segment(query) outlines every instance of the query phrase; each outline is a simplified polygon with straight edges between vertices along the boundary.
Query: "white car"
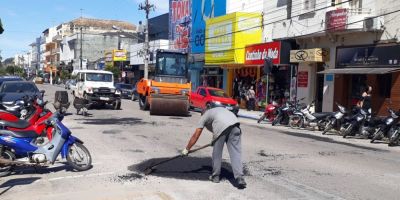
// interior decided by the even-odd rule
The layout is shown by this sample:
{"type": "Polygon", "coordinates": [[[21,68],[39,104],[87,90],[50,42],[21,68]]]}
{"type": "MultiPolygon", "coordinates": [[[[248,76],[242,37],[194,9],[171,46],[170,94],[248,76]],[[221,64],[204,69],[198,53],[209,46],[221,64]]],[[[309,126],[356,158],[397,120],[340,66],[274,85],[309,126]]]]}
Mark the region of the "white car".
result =
{"type": "Polygon", "coordinates": [[[98,105],[112,104],[114,109],[120,109],[121,105],[121,91],[117,90],[114,86],[113,73],[108,71],[92,70],[81,70],[75,72],[76,76],[76,86],[72,92],[74,97],[81,98],[88,100],[90,104],[100,104],[98,105]]]}

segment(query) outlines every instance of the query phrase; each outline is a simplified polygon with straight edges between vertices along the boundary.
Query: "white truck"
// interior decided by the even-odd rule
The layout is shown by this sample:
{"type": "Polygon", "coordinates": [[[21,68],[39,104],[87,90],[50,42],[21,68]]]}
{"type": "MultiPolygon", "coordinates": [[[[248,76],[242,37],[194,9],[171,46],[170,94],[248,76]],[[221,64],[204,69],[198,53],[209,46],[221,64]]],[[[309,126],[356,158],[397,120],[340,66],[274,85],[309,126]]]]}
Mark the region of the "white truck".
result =
{"type": "Polygon", "coordinates": [[[117,90],[114,86],[114,82],[113,73],[108,71],[92,70],[80,70],[72,72],[76,77],[76,88],[71,92],[75,98],[82,98],[88,100],[89,104],[96,104],[101,106],[105,106],[107,104],[111,104],[115,110],[120,109],[121,105],[121,91],[117,90]]]}

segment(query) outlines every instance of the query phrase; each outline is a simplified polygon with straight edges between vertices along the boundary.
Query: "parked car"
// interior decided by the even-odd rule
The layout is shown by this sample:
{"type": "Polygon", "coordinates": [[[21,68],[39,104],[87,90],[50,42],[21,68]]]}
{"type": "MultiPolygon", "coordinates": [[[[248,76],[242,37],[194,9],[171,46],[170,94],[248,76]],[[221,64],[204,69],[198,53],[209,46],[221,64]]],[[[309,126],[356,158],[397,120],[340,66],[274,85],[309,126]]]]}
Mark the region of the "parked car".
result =
{"type": "Polygon", "coordinates": [[[132,95],[133,85],[124,83],[116,83],[115,86],[116,89],[121,91],[121,98],[125,98],[128,99],[132,97],[132,95]]]}
{"type": "Polygon", "coordinates": [[[0,76],[0,86],[3,82],[8,81],[22,81],[24,80],[20,77],[16,76],[0,76]]]}
{"type": "Polygon", "coordinates": [[[70,79],[66,81],[65,84],[65,89],[70,90],[74,90],[76,86],[76,80],[74,79],[70,79]]]}
{"type": "Polygon", "coordinates": [[[134,101],[138,100],[139,98],[139,96],[137,92],[136,84],[134,84],[132,90],[131,100],[134,101]]]}
{"type": "Polygon", "coordinates": [[[18,116],[20,111],[20,109],[19,111],[21,105],[16,105],[16,102],[21,100],[26,96],[43,98],[44,90],[40,91],[39,90],[33,82],[29,81],[5,81],[1,84],[0,89],[0,108],[8,111],[18,116]]]}
{"type": "Polygon", "coordinates": [[[198,87],[196,91],[191,93],[190,98],[190,105],[193,109],[194,108],[204,109],[208,107],[224,107],[230,110],[236,114],[237,114],[239,110],[239,106],[237,101],[232,98],[231,98],[221,89],[209,87],[198,87]]]}

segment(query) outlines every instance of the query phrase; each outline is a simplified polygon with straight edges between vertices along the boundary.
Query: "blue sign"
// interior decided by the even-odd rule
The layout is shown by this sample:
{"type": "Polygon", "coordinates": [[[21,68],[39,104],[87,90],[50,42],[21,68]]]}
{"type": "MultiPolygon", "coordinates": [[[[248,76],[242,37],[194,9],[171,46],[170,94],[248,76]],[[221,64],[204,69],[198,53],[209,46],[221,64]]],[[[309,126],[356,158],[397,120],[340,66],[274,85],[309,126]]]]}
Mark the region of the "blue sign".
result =
{"type": "Polygon", "coordinates": [[[192,0],[192,27],[190,44],[192,53],[204,53],[205,49],[205,33],[206,25],[205,21],[210,18],[221,16],[226,14],[226,0],[192,0]]]}

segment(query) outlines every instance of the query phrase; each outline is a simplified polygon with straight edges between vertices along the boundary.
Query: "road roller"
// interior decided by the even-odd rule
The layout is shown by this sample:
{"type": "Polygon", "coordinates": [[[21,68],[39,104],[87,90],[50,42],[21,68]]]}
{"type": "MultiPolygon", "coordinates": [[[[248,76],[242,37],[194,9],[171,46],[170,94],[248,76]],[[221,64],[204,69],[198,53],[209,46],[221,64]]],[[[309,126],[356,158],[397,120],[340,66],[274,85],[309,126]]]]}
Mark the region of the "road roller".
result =
{"type": "Polygon", "coordinates": [[[151,115],[185,116],[189,114],[189,103],[191,91],[191,84],[188,78],[188,70],[189,66],[187,53],[174,50],[162,50],[160,49],[156,51],[154,71],[148,79],[142,79],[137,83],[136,87],[139,97],[138,102],[141,110],[149,110],[151,115]]]}

